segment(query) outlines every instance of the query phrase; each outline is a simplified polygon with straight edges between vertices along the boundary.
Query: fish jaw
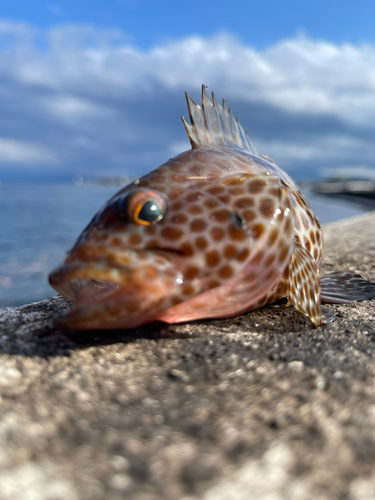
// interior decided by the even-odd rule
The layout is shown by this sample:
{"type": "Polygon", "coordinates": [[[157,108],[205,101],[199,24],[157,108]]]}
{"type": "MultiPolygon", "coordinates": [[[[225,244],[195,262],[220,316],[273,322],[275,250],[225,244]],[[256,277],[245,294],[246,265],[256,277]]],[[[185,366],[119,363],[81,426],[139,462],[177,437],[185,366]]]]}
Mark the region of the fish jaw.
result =
{"type": "Polygon", "coordinates": [[[130,297],[126,293],[125,297],[120,293],[105,297],[106,300],[81,304],[77,303],[69,310],[54,318],[55,325],[62,331],[94,330],[99,329],[128,329],[143,325],[157,319],[159,310],[164,308],[165,301],[163,297],[156,297],[148,294],[130,297]]]}
{"type": "Polygon", "coordinates": [[[127,251],[115,260],[109,255],[86,262],[75,259],[71,254],[65,263],[52,272],[49,279],[51,286],[64,296],[75,303],[72,308],[55,319],[56,326],[63,330],[74,330],[116,328],[132,328],[151,321],[156,318],[159,313],[172,305],[171,296],[176,293],[183,281],[182,274],[168,258],[155,252],[143,252],[127,251]]]}

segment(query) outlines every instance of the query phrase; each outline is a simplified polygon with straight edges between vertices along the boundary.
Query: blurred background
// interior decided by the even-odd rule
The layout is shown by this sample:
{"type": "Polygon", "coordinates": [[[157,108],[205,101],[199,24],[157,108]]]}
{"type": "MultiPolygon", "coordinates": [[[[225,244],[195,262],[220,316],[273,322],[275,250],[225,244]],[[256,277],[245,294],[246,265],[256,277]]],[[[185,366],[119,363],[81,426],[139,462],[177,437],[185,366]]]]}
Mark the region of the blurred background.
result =
{"type": "Polygon", "coordinates": [[[91,0],[50,2],[38,0],[2,0],[0,10],[0,307],[19,305],[56,294],[47,283],[48,272],[59,263],[80,232],[104,202],[127,180],[141,175],[190,147],[179,116],[187,114],[184,91],[188,91],[194,100],[199,101],[201,84],[206,83],[219,99],[224,97],[249,134],[259,153],[269,156],[301,184],[322,223],[361,213],[374,208],[375,150],[375,3],[371,0],[348,2],[315,0],[251,1],[179,2],[175,0],[91,0]]]}

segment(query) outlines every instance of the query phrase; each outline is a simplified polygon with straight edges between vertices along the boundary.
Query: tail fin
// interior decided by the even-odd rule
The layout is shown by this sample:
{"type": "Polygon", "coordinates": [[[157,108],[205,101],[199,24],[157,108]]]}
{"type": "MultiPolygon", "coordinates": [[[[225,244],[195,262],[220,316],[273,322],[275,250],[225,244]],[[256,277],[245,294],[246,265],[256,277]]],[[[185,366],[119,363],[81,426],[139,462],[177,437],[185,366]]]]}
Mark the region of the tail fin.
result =
{"type": "Polygon", "coordinates": [[[366,300],[375,297],[375,283],[366,280],[360,275],[348,272],[342,272],[336,271],[325,275],[320,278],[321,288],[321,298],[322,302],[335,303],[347,303],[366,300]]]}
{"type": "Polygon", "coordinates": [[[247,150],[253,154],[257,153],[248,136],[242,127],[238,119],[234,119],[230,109],[227,109],[224,99],[222,107],[217,101],[212,91],[212,103],[206,92],[207,87],[203,84],[202,89],[202,107],[196,104],[187,93],[185,93],[187,102],[191,125],[186,121],[184,115],[182,119],[191,144],[192,148],[197,148],[201,145],[216,145],[236,147],[247,150]]]}

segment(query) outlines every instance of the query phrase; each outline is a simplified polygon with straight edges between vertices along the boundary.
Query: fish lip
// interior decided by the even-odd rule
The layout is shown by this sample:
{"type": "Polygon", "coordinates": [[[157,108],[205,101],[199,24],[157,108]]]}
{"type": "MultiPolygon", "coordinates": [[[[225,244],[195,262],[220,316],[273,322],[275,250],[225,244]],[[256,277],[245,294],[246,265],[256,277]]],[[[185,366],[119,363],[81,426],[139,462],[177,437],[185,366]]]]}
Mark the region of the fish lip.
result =
{"type": "MultiPolygon", "coordinates": [[[[91,294],[90,290],[83,296],[79,296],[74,298],[72,307],[54,316],[53,321],[56,327],[62,331],[73,331],[120,328],[131,328],[156,319],[158,311],[150,313],[147,307],[141,310],[130,318],[126,310],[127,306],[135,302],[143,304],[147,303],[150,306],[154,306],[161,300],[164,290],[156,291],[151,298],[147,296],[147,289],[133,291],[127,287],[119,287],[110,289],[98,294],[91,294]],[[106,310],[114,305],[118,311],[114,317],[106,310]]],[[[100,282],[106,287],[108,282],[100,282]]],[[[114,284],[109,283],[110,286],[114,284]]]]}
{"type": "Polygon", "coordinates": [[[144,278],[140,272],[142,266],[137,267],[113,265],[103,261],[96,261],[89,263],[79,262],[64,264],[55,269],[49,276],[49,282],[52,287],[64,296],[76,303],[93,302],[97,302],[102,301],[103,297],[110,297],[121,290],[123,296],[138,292],[146,287],[147,283],[147,274],[144,278]]]}
{"type": "MultiPolygon", "coordinates": [[[[55,288],[66,297],[73,301],[73,306],[53,317],[53,321],[56,327],[62,331],[77,331],[91,329],[100,329],[113,328],[111,318],[106,316],[106,308],[112,304],[120,304],[125,307],[130,302],[134,302],[135,297],[142,303],[145,291],[135,290],[126,286],[103,280],[83,280],[79,278],[65,281],[65,284],[55,288]],[[72,288],[72,283],[74,284],[76,279],[77,288],[82,288],[82,291],[75,292],[72,288]],[[95,290],[97,282],[103,288],[100,290],[95,290]]],[[[124,309],[124,316],[116,319],[123,319],[126,323],[130,323],[126,319],[126,312],[124,309]]],[[[141,313],[140,318],[146,315],[141,313]]]]}
{"type": "MultiPolygon", "coordinates": [[[[88,259],[84,258],[87,256],[80,254],[76,255],[77,249],[80,247],[76,247],[68,253],[68,256],[64,263],[52,271],[49,276],[49,282],[52,287],[60,293],[59,288],[71,280],[77,275],[81,278],[100,280],[109,284],[114,283],[123,284],[123,280],[130,276],[139,265],[134,266],[134,262],[141,262],[140,254],[143,250],[130,249],[126,252],[129,259],[129,263],[125,264],[110,258],[108,255],[98,255],[95,251],[95,247],[89,247],[87,254],[88,259]],[[82,268],[91,269],[92,275],[88,272],[86,277],[82,276],[82,268]],[[97,274],[103,274],[106,278],[100,278],[97,274]],[[98,272],[100,267],[102,273],[98,272]],[[108,277],[109,273],[112,276],[108,277]]],[[[145,252],[161,257],[172,264],[172,258],[174,255],[174,265],[178,270],[179,266],[179,260],[185,256],[184,251],[174,248],[162,248],[154,246],[144,249],[145,252]]],[[[140,269],[143,264],[139,264],[140,269]]],[[[69,298],[75,302],[70,296],[69,298]]]]}
{"type": "Polygon", "coordinates": [[[182,284],[182,274],[179,268],[175,254],[180,252],[173,252],[174,256],[172,260],[172,252],[161,250],[147,250],[143,256],[134,251],[124,254],[116,262],[116,255],[101,255],[93,253],[88,253],[87,257],[96,256],[92,260],[86,259],[84,253],[77,255],[72,252],[64,263],[51,272],[49,279],[51,286],[75,304],[70,309],[55,318],[55,325],[61,330],[78,330],[112,328],[130,328],[153,320],[164,307],[164,299],[182,284]],[[133,308],[135,303],[137,307],[133,313],[128,311],[133,308]],[[117,308],[118,312],[110,312],[117,308]]]}
{"type": "Polygon", "coordinates": [[[113,281],[79,276],[77,273],[80,269],[80,265],[72,266],[65,266],[63,265],[54,270],[49,276],[49,283],[55,290],[73,302],[79,304],[87,303],[89,301],[94,302],[98,302],[106,298],[110,298],[113,294],[118,292],[122,287],[125,291],[125,287],[120,284],[113,281]]]}
{"type": "Polygon", "coordinates": [[[98,260],[88,263],[77,261],[73,263],[64,263],[52,271],[49,276],[49,283],[54,288],[71,280],[76,278],[86,279],[88,280],[93,279],[114,283],[116,282],[114,270],[125,277],[130,271],[129,266],[120,266],[108,265],[108,262],[98,260]],[[107,272],[112,272],[112,279],[103,279],[99,278],[99,275],[109,273],[107,272]],[[86,272],[91,270],[92,274],[91,276],[86,272]],[[83,273],[85,269],[86,273],[83,273]]]}

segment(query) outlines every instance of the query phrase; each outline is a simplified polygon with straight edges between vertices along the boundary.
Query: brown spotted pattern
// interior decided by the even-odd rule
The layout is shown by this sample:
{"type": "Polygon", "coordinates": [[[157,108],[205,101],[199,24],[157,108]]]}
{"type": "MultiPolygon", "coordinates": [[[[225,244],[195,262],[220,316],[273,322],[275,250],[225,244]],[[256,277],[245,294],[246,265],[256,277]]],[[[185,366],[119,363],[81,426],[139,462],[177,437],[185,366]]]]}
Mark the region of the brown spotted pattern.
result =
{"type": "Polygon", "coordinates": [[[207,317],[228,317],[262,306],[287,295],[299,311],[309,315],[314,323],[318,325],[320,301],[317,270],[322,254],[322,242],[320,225],[302,194],[289,176],[267,157],[257,155],[243,130],[225,107],[210,101],[204,91],[202,108],[188,98],[191,125],[184,121],[193,149],[170,160],[145,176],[128,185],[108,201],[83,232],[63,264],[51,274],[50,281],[53,287],[77,303],[59,324],[66,328],[127,328],[157,319],[175,322],[207,317]],[[156,224],[142,225],[126,219],[119,208],[129,193],[136,194],[137,190],[145,190],[164,202],[167,210],[156,224]]]}
{"type": "Polygon", "coordinates": [[[292,192],[291,197],[291,201],[293,206],[295,217],[295,235],[294,237],[295,241],[308,251],[318,266],[321,260],[323,252],[322,243],[322,233],[319,221],[313,213],[310,206],[301,193],[296,193],[292,192]]]}
{"type": "Polygon", "coordinates": [[[295,306],[297,310],[309,316],[315,326],[320,326],[322,319],[320,296],[320,282],[316,264],[314,260],[307,250],[297,243],[294,250],[293,254],[288,266],[289,302],[295,306]]]}
{"type": "Polygon", "coordinates": [[[321,304],[321,285],[317,266],[315,261],[307,251],[307,250],[297,243],[287,270],[288,290],[288,300],[290,304],[293,304],[296,309],[309,317],[316,327],[331,322],[334,317],[333,311],[328,310],[322,311],[321,304]]]}
{"type": "Polygon", "coordinates": [[[202,317],[227,317],[248,310],[258,298],[264,296],[280,278],[290,258],[293,248],[293,216],[288,191],[282,187],[277,176],[243,174],[224,178],[218,186],[214,184],[205,189],[209,193],[218,193],[217,198],[231,207],[244,222],[250,233],[250,237],[242,251],[239,238],[233,238],[225,248],[231,255],[221,255],[225,265],[221,269],[225,274],[219,272],[215,278],[215,287],[165,312],[160,318],[169,322],[193,320],[202,317]],[[229,259],[236,255],[234,261],[229,259]],[[228,283],[227,275],[230,279],[228,283]]]}

